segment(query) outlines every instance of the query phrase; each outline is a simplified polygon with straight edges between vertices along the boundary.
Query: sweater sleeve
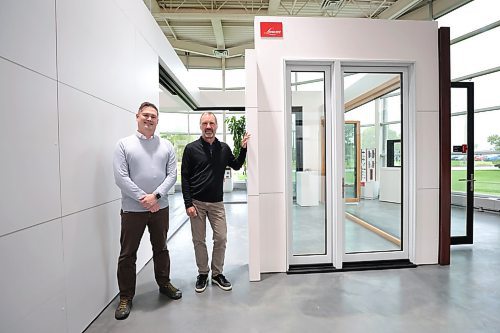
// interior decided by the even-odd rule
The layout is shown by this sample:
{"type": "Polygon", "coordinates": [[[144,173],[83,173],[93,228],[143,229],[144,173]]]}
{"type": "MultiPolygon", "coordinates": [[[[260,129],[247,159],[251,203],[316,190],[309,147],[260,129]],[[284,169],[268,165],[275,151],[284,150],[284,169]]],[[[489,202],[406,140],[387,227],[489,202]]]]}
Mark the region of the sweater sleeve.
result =
{"type": "Polygon", "coordinates": [[[239,170],[241,168],[245,161],[247,150],[247,148],[245,148],[241,147],[239,155],[236,159],[230,149],[228,149],[229,153],[228,165],[233,169],[235,170],[239,170]]]}
{"type": "Polygon", "coordinates": [[[165,140],[168,148],[168,152],[169,156],[166,167],[166,177],[162,183],[158,186],[155,192],[160,194],[162,197],[166,196],[171,187],[174,186],[177,179],[177,161],[174,148],[172,144],[169,141],[165,140]]]}
{"type": "Polygon", "coordinates": [[[122,193],[138,201],[143,196],[147,194],[135,184],[130,178],[128,164],[126,158],[125,148],[121,140],[117,145],[114,153],[113,160],[113,165],[115,182],[117,186],[121,189],[122,193]]]}
{"type": "Polygon", "coordinates": [[[184,201],[185,207],[186,209],[193,206],[192,201],[191,191],[190,166],[189,167],[190,159],[190,151],[188,146],[186,146],[183,155],[181,167],[181,178],[182,190],[184,201]]]}

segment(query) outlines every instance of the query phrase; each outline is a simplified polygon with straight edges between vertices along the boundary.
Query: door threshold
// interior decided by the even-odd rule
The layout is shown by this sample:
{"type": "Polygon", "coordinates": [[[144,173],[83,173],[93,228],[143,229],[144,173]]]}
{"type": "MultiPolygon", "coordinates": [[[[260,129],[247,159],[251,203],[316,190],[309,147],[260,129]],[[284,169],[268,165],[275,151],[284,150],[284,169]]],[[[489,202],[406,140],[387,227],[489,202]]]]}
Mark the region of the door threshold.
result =
{"type": "Polygon", "coordinates": [[[336,271],[336,268],[331,264],[302,264],[300,265],[290,265],[288,269],[287,274],[300,274],[321,273],[325,273],[332,272],[336,271]]]}
{"type": "Polygon", "coordinates": [[[319,264],[297,265],[290,265],[287,274],[303,274],[320,273],[341,272],[352,271],[375,270],[393,269],[410,268],[415,268],[418,266],[412,263],[408,260],[382,260],[378,261],[347,262],[343,263],[343,268],[339,269],[335,268],[332,264],[319,264]]]}
{"type": "Polygon", "coordinates": [[[415,268],[418,266],[412,263],[408,260],[404,259],[400,259],[396,260],[385,260],[373,261],[351,262],[344,262],[342,270],[345,271],[352,271],[373,270],[393,269],[408,268],[415,268]]]}

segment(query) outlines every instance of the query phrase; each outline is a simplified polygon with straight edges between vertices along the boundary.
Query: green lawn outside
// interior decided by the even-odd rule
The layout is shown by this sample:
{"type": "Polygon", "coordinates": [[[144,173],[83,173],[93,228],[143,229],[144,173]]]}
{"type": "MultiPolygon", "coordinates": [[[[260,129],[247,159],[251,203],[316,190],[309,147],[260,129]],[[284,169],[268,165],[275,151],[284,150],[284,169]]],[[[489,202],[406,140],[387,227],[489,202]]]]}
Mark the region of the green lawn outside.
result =
{"type": "MultiPolygon", "coordinates": [[[[476,181],[474,185],[474,190],[475,194],[482,195],[480,194],[500,196],[500,170],[492,170],[475,170],[474,177],[476,181]]],[[[466,178],[466,170],[452,170],[452,184],[451,184],[453,192],[465,192],[466,187],[466,182],[461,182],[458,180],[466,178]]]]}

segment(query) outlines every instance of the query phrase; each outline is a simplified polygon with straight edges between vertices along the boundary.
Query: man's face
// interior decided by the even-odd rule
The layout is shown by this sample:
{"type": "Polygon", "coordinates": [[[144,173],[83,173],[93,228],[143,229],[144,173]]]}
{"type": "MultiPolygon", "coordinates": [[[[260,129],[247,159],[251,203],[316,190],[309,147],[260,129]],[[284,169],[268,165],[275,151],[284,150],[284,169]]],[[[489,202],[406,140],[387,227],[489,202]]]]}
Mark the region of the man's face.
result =
{"type": "Polygon", "coordinates": [[[156,111],[153,107],[144,107],[136,116],[138,127],[138,131],[143,134],[147,134],[152,135],[154,132],[158,123],[158,115],[156,111]]]}
{"type": "Polygon", "coordinates": [[[206,114],[201,117],[200,122],[200,128],[202,133],[202,137],[205,139],[211,140],[215,137],[217,128],[217,123],[214,115],[208,114],[206,114]]]}

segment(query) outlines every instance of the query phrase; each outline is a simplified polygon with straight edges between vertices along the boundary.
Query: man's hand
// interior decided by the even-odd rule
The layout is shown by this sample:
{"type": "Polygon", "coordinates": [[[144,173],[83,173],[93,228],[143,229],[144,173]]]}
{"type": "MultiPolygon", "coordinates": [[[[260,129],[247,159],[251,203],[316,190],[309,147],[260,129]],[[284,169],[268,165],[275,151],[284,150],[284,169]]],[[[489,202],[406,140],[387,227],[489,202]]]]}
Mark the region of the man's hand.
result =
{"type": "Polygon", "coordinates": [[[197,212],[195,207],[193,206],[192,206],[186,209],[187,216],[188,215],[190,217],[195,217],[197,216],[197,212]]]}
{"type": "Polygon", "coordinates": [[[247,148],[247,144],[249,139],[250,139],[251,136],[252,135],[247,132],[245,132],[244,136],[241,143],[241,147],[243,148],[247,148]]]}
{"type": "Polygon", "coordinates": [[[139,201],[144,208],[150,210],[156,205],[158,205],[158,203],[155,194],[148,194],[143,196],[142,196],[139,201]]]}
{"type": "Polygon", "coordinates": [[[158,203],[154,205],[148,210],[153,213],[154,213],[160,210],[160,207],[158,203]]]}

